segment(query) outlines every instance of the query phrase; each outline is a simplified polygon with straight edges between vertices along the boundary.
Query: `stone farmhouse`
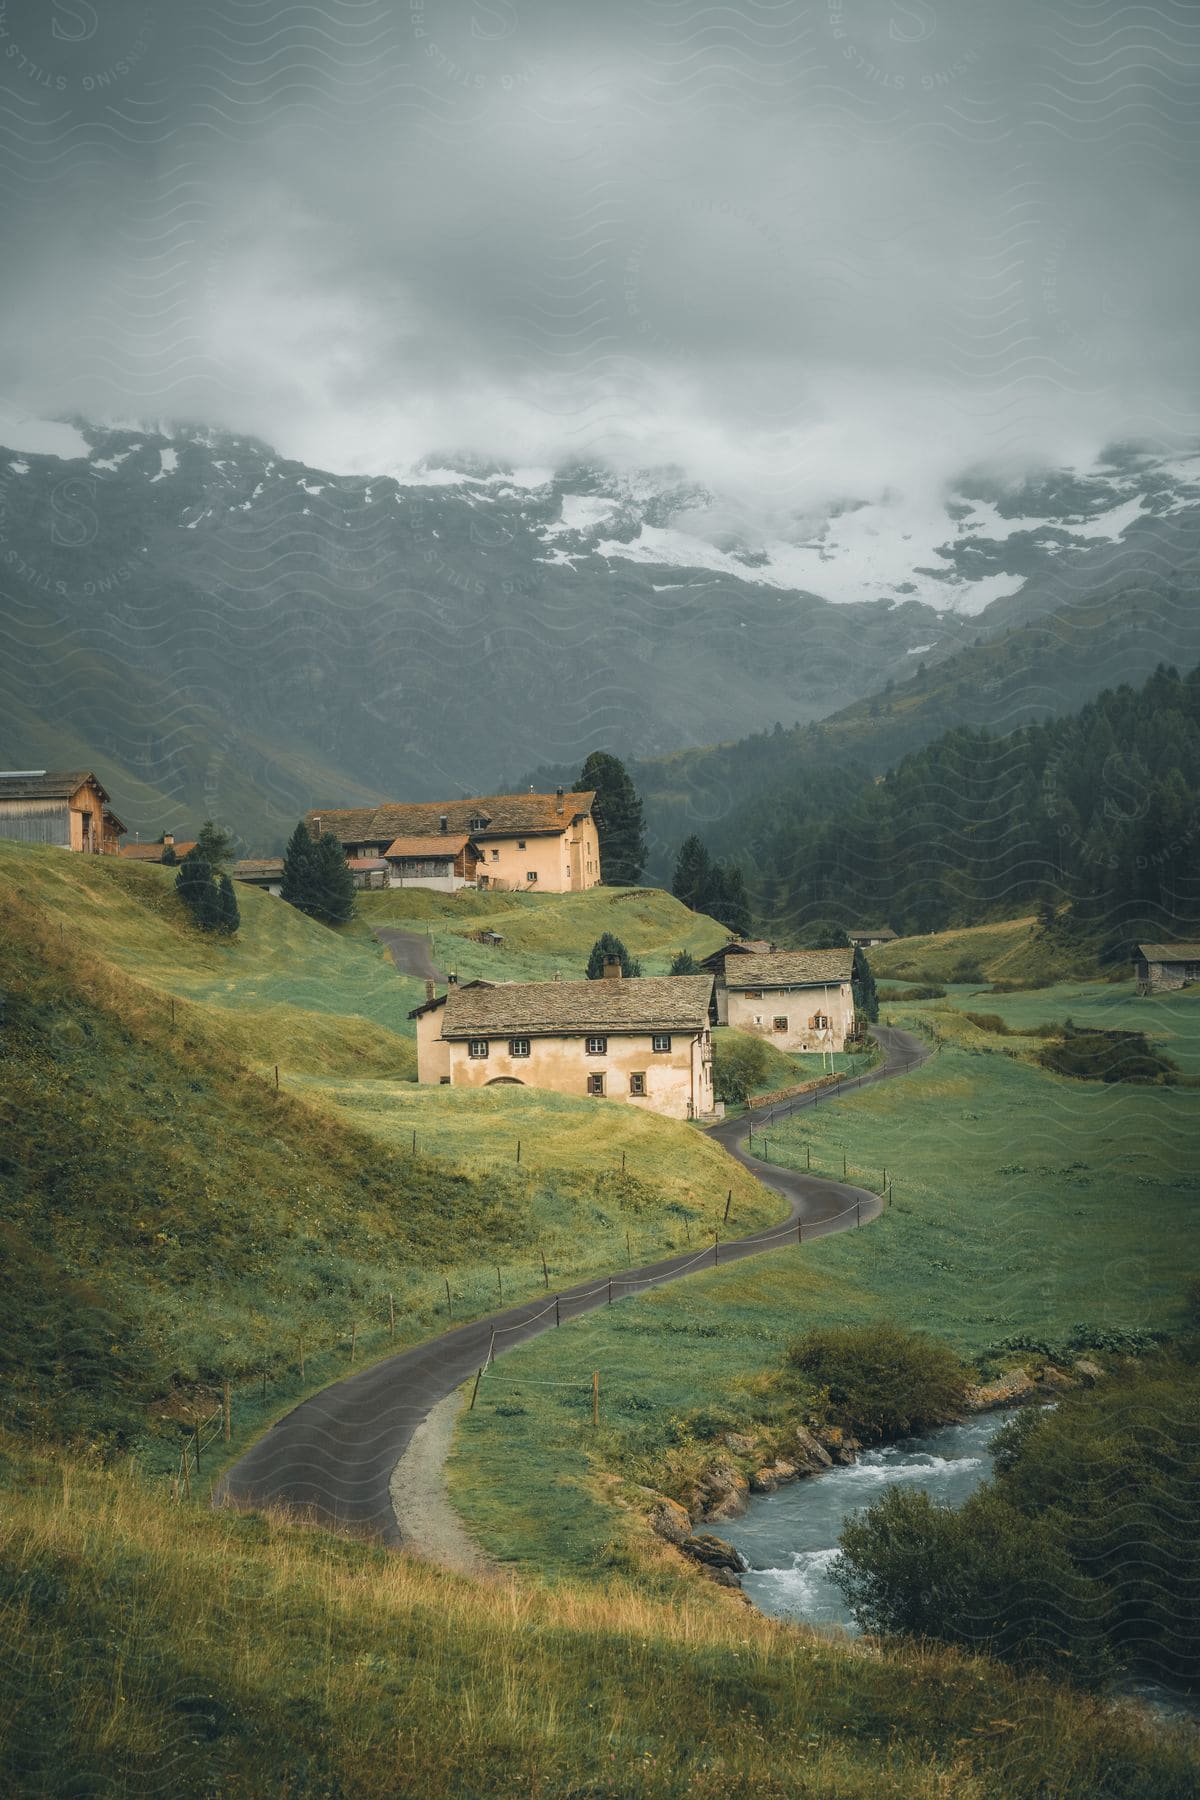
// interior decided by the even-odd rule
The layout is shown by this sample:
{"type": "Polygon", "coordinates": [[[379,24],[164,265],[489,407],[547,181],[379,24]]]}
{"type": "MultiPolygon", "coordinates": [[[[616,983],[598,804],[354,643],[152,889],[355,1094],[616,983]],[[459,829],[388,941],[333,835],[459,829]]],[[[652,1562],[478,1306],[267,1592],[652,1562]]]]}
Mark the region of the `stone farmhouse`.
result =
{"type": "Polygon", "coordinates": [[[714,1112],[711,1026],[712,976],[621,979],[619,963],[606,965],[605,979],[491,984],[481,981],[451,986],[443,996],[430,998],[410,1015],[417,1021],[418,1081],[472,1087],[521,1084],[573,1095],[618,1100],[678,1119],[706,1117],[714,1112]]]}
{"type": "Polygon", "coordinates": [[[1143,995],[1179,989],[1192,982],[1200,981],[1200,942],[1171,944],[1138,944],[1135,962],[1136,992],[1143,995]]]}
{"type": "Polygon", "coordinates": [[[387,860],[390,886],[419,886],[451,891],[468,884],[504,891],[574,892],[597,886],[601,879],[599,842],[593,811],[594,793],[559,790],[552,794],[530,793],[425,803],[386,803],[376,807],[311,811],[306,818],[314,837],[332,830],[349,858],[379,857],[387,860]]]}
{"type": "Polygon", "coordinates": [[[51,845],[79,853],[116,854],[127,828],[111,809],[110,797],[93,772],[86,770],[62,771],[29,770],[0,772],[0,836],[27,843],[51,845]]]}
{"type": "Polygon", "coordinates": [[[855,1036],[855,1012],[852,984],[854,950],[847,948],[740,956],[727,960],[722,978],[726,993],[724,1012],[729,1026],[768,1038],[786,1051],[843,1051],[847,1038],[855,1036]]]}

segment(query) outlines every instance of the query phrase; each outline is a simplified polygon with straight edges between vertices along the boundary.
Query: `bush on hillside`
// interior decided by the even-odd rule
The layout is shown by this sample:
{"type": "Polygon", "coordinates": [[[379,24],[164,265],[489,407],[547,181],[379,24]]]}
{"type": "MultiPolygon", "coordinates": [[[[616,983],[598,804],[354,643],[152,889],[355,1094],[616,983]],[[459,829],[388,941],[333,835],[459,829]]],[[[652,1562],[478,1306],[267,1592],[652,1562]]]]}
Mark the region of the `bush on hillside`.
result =
{"type": "Polygon", "coordinates": [[[641,977],[641,962],[631,956],[623,942],[611,932],[605,931],[594,943],[590,952],[585,972],[587,980],[603,980],[605,961],[614,960],[619,961],[623,978],[641,977]]]}
{"type": "Polygon", "coordinates": [[[1103,1586],[1074,1565],[1050,1519],[1032,1522],[994,1489],[983,1488],[959,1509],[933,1502],[927,1493],[892,1487],[863,1515],[852,1518],[842,1530],[840,1555],[831,1572],[861,1627],[873,1633],[938,1639],[1029,1667],[1068,1675],[1086,1684],[1099,1683],[1111,1670],[1104,1640],[1109,1610],[1103,1586]]]}
{"type": "Polygon", "coordinates": [[[700,966],[690,951],[685,949],[680,951],[673,957],[669,970],[670,975],[675,976],[690,975],[700,973],[700,966]]]}
{"type": "Polygon", "coordinates": [[[938,1341],[885,1322],[862,1326],[836,1327],[811,1332],[789,1345],[786,1355],[787,1368],[824,1393],[830,1421],[865,1441],[881,1441],[919,1433],[955,1417],[962,1407],[971,1373],[951,1348],[938,1341]]]}
{"type": "Polygon", "coordinates": [[[1063,1027],[1063,1038],[1040,1052],[1038,1059],[1045,1067],[1057,1073],[1077,1079],[1112,1082],[1148,1082],[1173,1079],[1178,1073],[1177,1065],[1163,1053],[1151,1046],[1143,1032],[1119,1030],[1077,1029],[1069,1019],[1063,1027]]]}
{"type": "Polygon", "coordinates": [[[767,1046],[761,1039],[745,1033],[726,1031],[714,1035],[713,1077],[715,1098],[728,1104],[743,1105],[747,1103],[751,1092],[765,1081],[768,1064],[767,1046]]]}
{"type": "Polygon", "coordinates": [[[240,917],[236,897],[229,875],[204,858],[198,847],[183,859],[176,877],[175,889],[194,923],[202,930],[232,936],[239,929],[240,917]]]}
{"type": "Polygon", "coordinates": [[[995,1475],[958,1513],[896,1490],[842,1534],[843,1566],[836,1576],[861,1622],[870,1629],[899,1630],[982,1648],[1016,1663],[1051,1667],[1088,1680],[1110,1659],[1176,1685],[1200,1680],[1200,1371],[1186,1343],[1184,1357],[1155,1356],[1133,1372],[1112,1371],[1097,1387],[1067,1392],[1054,1409],[1027,1409],[1001,1430],[995,1441],[995,1475]]]}

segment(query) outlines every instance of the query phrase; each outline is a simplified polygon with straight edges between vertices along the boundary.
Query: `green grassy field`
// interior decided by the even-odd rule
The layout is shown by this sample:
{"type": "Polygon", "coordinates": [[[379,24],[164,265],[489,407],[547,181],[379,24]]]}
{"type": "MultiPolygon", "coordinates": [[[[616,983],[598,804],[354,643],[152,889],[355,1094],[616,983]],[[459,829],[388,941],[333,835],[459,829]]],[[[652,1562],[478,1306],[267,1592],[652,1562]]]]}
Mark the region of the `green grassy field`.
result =
{"type": "MultiPolygon", "coordinates": [[[[656,1461],[689,1437],[688,1415],[720,1408],[752,1416],[770,1389],[758,1379],[778,1365],[786,1342],[809,1327],[882,1317],[937,1334],[996,1367],[1020,1358],[1002,1347],[1012,1337],[1060,1342],[1080,1325],[1100,1332],[1170,1330],[1180,1322],[1185,1278],[1200,1269],[1200,1110],[1193,1090],[1067,1082],[1022,1058],[1022,1041],[981,1032],[951,1008],[927,1012],[947,1041],[925,1067],[770,1128],[769,1160],[840,1174],[843,1153],[853,1169],[889,1171],[894,1203],[871,1227],[761,1257],[622,1304],[504,1357],[489,1375],[476,1410],[464,1419],[450,1466],[455,1501],[483,1543],[505,1561],[575,1574],[636,1560],[626,1525],[610,1506],[601,1476],[607,1469],[651,1480],[656,1461]],[[592,1370],[601,1371],[605,1426],[593,1435],[588,1400],[592,1370]]],[[[1200,1048],[1200,1006],[1176,1010],[1176,1029],[1190,1057],[1200,1048]]]]}
{"type": "Polygon", "coordinates": [[[389,925],[428,933],[436,966],[457,971],[461,979],[530,980],[583,977],[591,947],[604,931],[612,931],[640,961],[645,975],[666,974],[674,954],[686,948],[698,960],[726,943],[729,933],[712,919],[693,913],[661,889],[602,888],[571,895],[478,892],[466,889],[453,896],[419,889],[392,889],[360,895],[359,916],[365,925],[389,925]],[[474,934],[486,928],[503,936],[503,945],[494,948],[473,941],[474,934]]]}
{"type": "MultiPolygon", "coordinates": [[[[1187,1073],[1200,1073],[1200,987],[1152,996],[1137,996],[1131,977],[1120,983],[1062,982],[1027,992],[994,994],[966,984],[949,988],[945,1002],[921,1003],[935,1021],[942,1006],[962,1012],[998,1015],[1014,1033],[1028,1032],[1047,1022],[1060,1024],[1069,1018],[1080,1028],[1143,1032],[1187,1073]]],[[[892,1003],[882,1006],[883,1015],[899,1014],[904,1004],[892,1003]]]]}
{"type": "Polygon", "coordinates": [[[1089,947],[1070,944],[1061,934],[1049,937],[1040,932],[1032,916],[978,926],[950,930],[928,937],[907,937],[868,951],[871,968],[881,984],[897,980],[947,982],[960,964],[976,963],[987,981],[1020,981],[1059,980],[1069,976],[1095,980],[1101,972],[1089,947]]]}
{"type": "Polygon", "coordinates": [[[664,1252],[722,1216],[730,1187],[746,1227],[776,1217],[780,1202],[690,1127],[615,1104],[522,1091],[465,1094],[415,1086],[407,1010],[422,988],[401,978],[365,926],[332,933],[267,895],[244,891],[242,929],[232,944],[207,941],[188,925],[167,871],[0,844],[0,982],[7,1004],[0,1221],[10,1268],[9,1308],[0,1328],[0,1364],[21,1417],[47,1431],[149,1436],[154,1463],[226,1377],[238,1385],[237,1415],[253,1420],[346,1370],[352,1334],[359,1359],[388,1350],[392,1296],[400,1345],[445,1327],[447,1277],[458,1319],[543,1289],[542,1255],[558,1283],[664,1252]],[[266,1404],[255,1377],[269,1374],[266,1404]]]}

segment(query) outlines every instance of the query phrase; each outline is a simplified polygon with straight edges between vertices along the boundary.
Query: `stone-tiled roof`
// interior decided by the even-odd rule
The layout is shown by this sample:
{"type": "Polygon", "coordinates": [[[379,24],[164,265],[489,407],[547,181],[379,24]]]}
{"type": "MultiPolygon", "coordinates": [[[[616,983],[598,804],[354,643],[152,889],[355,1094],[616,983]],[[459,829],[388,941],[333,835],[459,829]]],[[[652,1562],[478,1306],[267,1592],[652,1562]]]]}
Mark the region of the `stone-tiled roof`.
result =
{"type": "Polygon", "coordinates": [[[91,770],[81,769],[68,771],[0,771],[0,800],[68,799],[81,787],[89,782],[94,783],[103,801],[110,797],[91,770]]]}
{"type": "MultiPolygon", "coordinates": [[[[118,854],[123,858],[145,862],[161,862],[167,846],[161,843],[139,843],[122,846],[118,854]]],[[[177,840],[172,847],[177,861],[181,861],[195,846],[195,840],[177,840]]]]}
{"type": "Polygon", "coordinates": [[[1138,949],[1139,955],[1148,962],[1162,963],[1185,962],[1200,962],[1200,943],[1189,943],[1159,944],[1139,944],[1138,949]]]}
{"type": "Polygon", "coordinates": [[[441,1034],[449,1040],[498,1035],[575,1035],[588,1032],[697,1031],[707,1024],[713,983],[708,975],[504,984],[488,987],[450,989],[441,1034]]]}
{"type": "Polygon", "coordinates": [[[831,985],[852,980],[853,952],[850,948],[814,950],[736,957],[727,962],[725,972],[726,985],[731,988],[767,989],[781,987],[831,985]]]}
{"type": "Polygon", "coordinates": [[[278,858],[239,859],[233,866],[232,874],[235,879],[245,880],[268,879],[281,879],[283,871],[283,858],[278,858]]]}
{"type": "Polygon", "coordinates": [[[898,935],[889,927],[883,926],[868,928],[855,928],[846,932],[852,943],[858,939],[870,939],[886,941],[894,941],[898,935]]]}
{"type": "Polygon", "coordinates": [[[437,833],[424,835],[398,836],[382,853],[389,858],[409,857],[416,858],[455,857],[467,846],[469,839],[466,833],[448,833],[437,833]]]}
{"type": "Polygon", "coordinates": [[[440,818],[446,817],[448,834],[468,834],[481,838],[562,833],[573,819],[590,811],[595,797],[594,791],[569,791],[559,800],[555,793],[490,796],[425,803],[384,803],[375,808],[313,809],[306,816],[311,829],[319,818],[321,831],[331,831],[343,842],[391,842],[399,837],[441,835],[440,818]],[[476,828],[473,821],[485,819],[486,825],[476,828]]]}

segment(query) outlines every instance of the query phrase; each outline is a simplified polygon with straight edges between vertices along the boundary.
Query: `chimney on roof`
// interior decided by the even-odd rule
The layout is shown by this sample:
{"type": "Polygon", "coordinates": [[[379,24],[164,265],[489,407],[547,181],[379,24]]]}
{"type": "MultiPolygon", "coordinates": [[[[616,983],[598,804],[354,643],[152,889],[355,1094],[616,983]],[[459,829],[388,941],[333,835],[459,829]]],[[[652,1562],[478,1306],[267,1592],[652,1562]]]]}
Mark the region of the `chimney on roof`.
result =
{"type": "Polygon", "coordinates": [[[162,842],[164,847],[173,847],[175,842],[175,838],[173,833],[165,832],[163,835],[162,842]]]}
{"type": "Polygon", "coordinates": [[[561,814],[564,810],[564,789],[562,785],[559,785],[556,790],[557,812],[561,814]]]}
{"type": "Polygon", "coordinates": [[[620,958],[610,956],[605,958],[603,965],[603,980],[621,980],[623,971],[620,958]]]}
{"type": "Polygon", "coordinates": [[[441,833],[447,833],[448,829],[448,815],[440,815],[439,820],[439,825],[441,833]]]}
{"type": "Polygon", "coordinates": [[[320,815],[313,815],[312,834],[315,839],[319,839],[321,835],[321,819],[320,815]]]}

